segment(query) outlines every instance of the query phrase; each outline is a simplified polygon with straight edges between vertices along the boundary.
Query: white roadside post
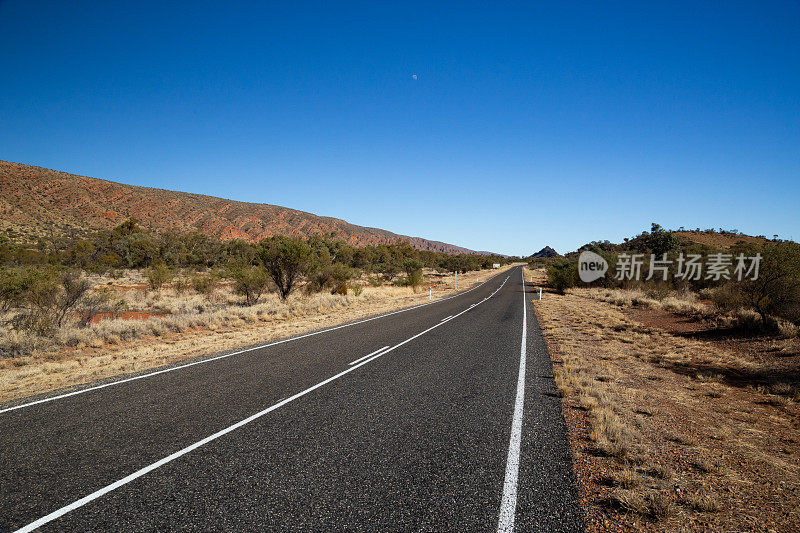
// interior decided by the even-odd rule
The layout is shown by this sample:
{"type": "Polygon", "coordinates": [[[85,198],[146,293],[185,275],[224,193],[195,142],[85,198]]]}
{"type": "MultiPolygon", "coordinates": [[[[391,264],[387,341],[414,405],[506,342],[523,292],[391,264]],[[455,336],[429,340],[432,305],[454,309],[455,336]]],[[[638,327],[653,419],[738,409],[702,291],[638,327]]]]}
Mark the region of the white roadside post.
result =
{"type": "Polygon", "coordinates": [[[542,298],[542,289],[543,288],[539,287],[539,300],[543,299],[542,298]]]}
{"type": "Polygon", "coordinates": [[[455,290],[459,289],[458,288],[458,272],[456,269],[455,274],[455,290]]]}
{"type": "Polygon", "coordinates": [[[429,300],[433,299],[432,298],[432,289],[433,288],[429,287],[429,300]]]}

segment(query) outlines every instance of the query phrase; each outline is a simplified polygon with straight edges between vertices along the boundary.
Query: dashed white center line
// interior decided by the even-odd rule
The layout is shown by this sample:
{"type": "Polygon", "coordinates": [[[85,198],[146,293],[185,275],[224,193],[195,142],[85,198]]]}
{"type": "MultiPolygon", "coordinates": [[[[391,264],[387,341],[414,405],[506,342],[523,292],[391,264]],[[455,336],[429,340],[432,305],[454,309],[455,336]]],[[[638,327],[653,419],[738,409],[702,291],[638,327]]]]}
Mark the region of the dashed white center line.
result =
{"type": "Polygon", "coordinates": [[[355,360],[349,363],[349,367],[371,357],[389,348],[389,346],[387,345],[373,352],[355,360]]]}

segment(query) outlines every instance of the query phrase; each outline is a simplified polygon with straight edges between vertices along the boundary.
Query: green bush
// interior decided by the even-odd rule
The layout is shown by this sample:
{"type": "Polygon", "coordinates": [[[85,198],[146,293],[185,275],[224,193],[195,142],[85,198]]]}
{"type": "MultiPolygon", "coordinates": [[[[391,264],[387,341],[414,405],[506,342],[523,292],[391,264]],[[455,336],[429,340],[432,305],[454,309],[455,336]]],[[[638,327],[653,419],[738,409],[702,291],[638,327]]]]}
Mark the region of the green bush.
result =
{"type": "Polygon", "coordinates": [[[406,259],[403,264],[403,268],[406,274],[405,284],[412,287],[415,291],[422,283],[423,279],[423,274],[422,269],[423,265],[419,260],[413,259],[406,259]]]}
{"type": "Polygon", "coordinates": [[[213,293],[216,285],[216,280],[210,275],[195,275],[190,280],[193,290],[198,293],[207,295],[213,293]]]}
{"type": "Polygon", "coordinates": [[[552,263],[546,270],[548,281],[553,288],[560,294],[564,294],[565,290],[576,286],[579,278],[578,273],[577,262],[563,259],[552,263]]]}
{"type": "Polygon", "coordinates": [[[646,243],[651,252],[660,258],[663,254],[678,248],[680,247],[680,240],[672,233],[663,229],[659,224],[652,223],[650,232],[646,239],[646,243]]]}
{"type": "Polygon", "coordinates": [[[363,284],[358,283],[354,283],[350,286],[353,291],[354,296],[359,297],[362,293],[364,288],[363,284]]]}
{"type": "Polygon", "coordinates": [[[231,272],[231,276],[234,281],[234,293],[245,297],[245,305],[250,306],[256,304],[267,289],[269,281],[269,276],[265,269],[259,266],[246,266],[248,267],[234,268],[231,272]]]}
{"type": "Polygon", "coordinates": [[[796,323],[800,322],[800,245],[791,242],[770,244],[758,248],[750,248],[744,253],[748,257],[760,252],[762,256],[758,279],[732,280],[713,292],[713,300],[721,309],[732,310],[742,308],[754,310],[760,316],[763,327],[767,327],[770,316],[796,323]]]}
{"type": "Polygon", "coordinates": [[[355,270],[341,263],[335,263],[330,268],[330,275],[333,285],[333,292],[336,294],[341,294],[346,295],[348,291],[348,281],[355,276],[355,270]]]}
{"type": "Polygon", "coordinates": [[[144,274],[152,290],[159,290],[164,284],[169,282],[172,279],[173,275],[172,271],[163,263],[159,263],[149,268],[145,269],[144,274]]]}
{"type": "Polygon", "coordinates": [[[89,290],[89,283],[77,274],[72,272],[61,272],[51,267],[28,267],[24,268],[11,269],[0,272],[0,300],[5,310],[20,308],[20,312],[13,317],[12,324],[14,328],[42,335],[52,334],[55,329],[61,327],[89,290]]]}
{"type": "Polygon", "coordinates": [[[258,256],[275,284],[282,299],[286,299],[294,288],[300,276],[306,272],[312,258],[312,249],[306,242],[299,239],[283,236],[276,236],[260,242],[258,249],[258,256]]]}
{"type": "Polygon", "coordinates": [[[399,272],[399,267],[394,263],[387,263],[380,265],[380,271],[384,279],[388,282],[392,282],[395,278],[399,272]]]}
{"type": "Polygon", "coordinates": [[[172,284],[173,288],[177,294],[183,294],[189,290],[190,286],[190,281],[183,277],[176,277],[172,284]]]}

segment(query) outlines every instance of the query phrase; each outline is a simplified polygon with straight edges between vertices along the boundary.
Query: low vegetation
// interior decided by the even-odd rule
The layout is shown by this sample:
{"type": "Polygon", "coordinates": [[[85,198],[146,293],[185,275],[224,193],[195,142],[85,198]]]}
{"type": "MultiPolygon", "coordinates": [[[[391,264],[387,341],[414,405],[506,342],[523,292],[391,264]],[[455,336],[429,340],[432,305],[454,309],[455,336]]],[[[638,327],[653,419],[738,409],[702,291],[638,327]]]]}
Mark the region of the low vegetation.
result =
{"type": "MultiPolygon", "coordinates": [[[[556,259],[545,264],[549,285],[560,294],[573,287],[589,287],[613,289],[613,298],[632,299],[639,303],[662,306],[683,314],[709,314],[708,307],[698,300],[711,300],[715,306],[714,312],[734,317],[742,327],[786,334],[796,334],[800,319],[800,244],[790,241],[738,240],[726,248],[684,240],[654,223],[651,230],[617,245],[607,242],[593,242],[562,259],[556,259]],[[731,272],[735,265],[731,265],[729,278],[715,279],[704,274],[696,278],[678,276],[679,256],[699,255],[706,257],[724,253],[731,262],[738,256],[750,257],[761,256],[756,280],[752,275],[739,278],[731,272]],[[578,274],[578,254],[584,250],[593,251],[605,258],[609,265],[609,271],[604,277],[590,284],[581,283],[578,274]],[[627,254],[643,254],[640,279],[620,279],[614,273],[622,253],[627,254]],[[660,270],[656,276],[650,276],[651,257],[664,258],[670,263],[663,279],[660,270]],[[756,322],[753,313],[760,319],[756,322]]],[[[725,236],[731,238],[739,235],[728,231],[725,236]]],[[[703,236],[714,235],[708,229],[703,236]]]]}
{"type": "Polygon", "coordinates": [[[533,303],[551,354],[575,457],[575,466],[589,531],[606,531],[610,525],[629,530],[760,530],[793,531],[800,527],[800,518],[788,496],[800,489],[800,441],[794,421],[800,414],[800,341],[797,337],[800,276],[800,249],[796,243],[742,236],[733,232],[668,232],[655,225],[650,231],[619,245],[595,242],[585,247],[605,257],[610,266],[607,277],[587,285],[578,280],[577,253],[544,261],[535,260],[534,283],[546,287],[544,298],[533,303]],[[759,280],[677,280],[672,272],[668,280],[619,280],[612,278],[618,253],[666,253],[668,257],[691,253],[762,254],[759,280]],[[701,244],[692,241],[698,234],[704,238],[701,244]]]}
{"type": "Polygon", "coordinates": [[[157,332],[164,328],[180,328],[209,322],[211,315],[246,313],[241,307],[255,307],[269,294],[276,294],[284,303],[300,286],[307,299],[324,292],[339,296],[361,295],[364,283],[357,281],[364,276],[373,287],[388,283],[418,290],[423,282],[423,268],[439,272],[456,270],[462,273],[491,267],[493,263],[507,264],[511,259],[497,256],[471,255],[452,256],[443,253],[419,251],[404,243],[355,248],[329,234],[304,240],[283,236],[272,237],[255,244],[239,241],[224,242],[196,233],[180,235],[148,232],[131,219],[112,230],[99,232],[87,238],[39,240],[35,243],[18,243],[0,235],[0,330],[4,336],[0,346],[0,357],[20,356],[47,345],[75,343],[77,338],[88,337],[98,319],[113,319],[126,311],[161,317],[158,324],[141,325],[121,324],[109,339],[131,337],[133,330],[149,329],[157,332]],[[184,312],[178,321],[171,310],[143,306],[118,289],[116,280],[142,276],[146,284],[135,289],[159,293],[168,287],[178,301],[197,302],[190,318],[184,312]]]}

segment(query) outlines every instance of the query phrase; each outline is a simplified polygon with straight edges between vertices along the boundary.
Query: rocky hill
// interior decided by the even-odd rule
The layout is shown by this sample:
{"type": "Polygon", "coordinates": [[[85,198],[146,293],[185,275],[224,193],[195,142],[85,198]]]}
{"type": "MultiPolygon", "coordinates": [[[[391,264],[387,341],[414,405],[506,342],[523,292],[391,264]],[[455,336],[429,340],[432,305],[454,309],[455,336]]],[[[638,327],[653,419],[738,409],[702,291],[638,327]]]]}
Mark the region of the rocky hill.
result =
{"type": "Polygon", "coordinates": [[[226,240],[237,238],[252,241],[279,234],[303,237],[333,232],[352,245],[385,244],[404,239],[417,249],[456,253],[477,253],[461,247],[417,237],[403,236],[384,230],[353,225],[343,220],[321,216],[274,205],[241,202],[197,194],[135,186],[0,160],[0,229],[4,231],[10,228],[18,233],[30,236],[73,233],[112,228],[132,216],[150,230],[184,232],[197,231],[226,240]]]}
{"type": "Polygon", "coordinates": [[[554,249],[549,246],[546,246],[529,257],[534,258],[542,258],[557,257],[561,256],[554,249]]]}

